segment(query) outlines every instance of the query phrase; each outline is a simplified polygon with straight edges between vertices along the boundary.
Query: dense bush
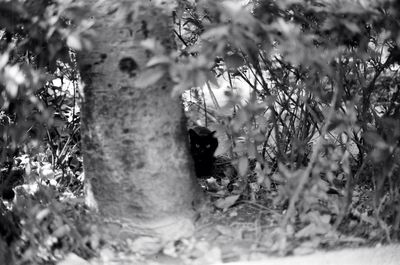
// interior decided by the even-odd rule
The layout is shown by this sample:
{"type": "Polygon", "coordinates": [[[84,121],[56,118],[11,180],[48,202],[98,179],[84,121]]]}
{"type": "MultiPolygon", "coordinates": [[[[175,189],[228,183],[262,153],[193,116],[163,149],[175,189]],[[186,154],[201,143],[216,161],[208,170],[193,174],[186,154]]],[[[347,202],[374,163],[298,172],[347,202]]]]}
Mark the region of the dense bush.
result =
{"type": "Polygon", "coordinates": [[[78,83],[79,74],[76,69],[73,48],[80,48],[89,44],[84,37],[79,37],[84,27],[79,21],[82,10],[70,1],[44,1],[0,1],[0,101],[1,113],[0,132],[1,152],[0,156],[1,226],[1,241],[6,240],[7,257],[0,257],[11,264],[12,257],[17,258],[19,264],[41,263],[55,260],[57,250],[61,252],[80,249],[90,255],[84,234],[90,231],[90,227],[83,228],[89,222],[78,220],[86,217],[77,211],[72,215],[67,213],[76,207],[80,207],[84,203],[68,201],[60,205],[60,200],[65,200],[66,196],[82,194],[82,163],[80,155],[80,111],[79,106],[81,98],[78,83]],[[76,27],[71,27],[72,22],[76,23],[76,27]],[[14,199],[13,203],[6,202],[14,199]]]}
{"type": "MultiPolygon", "coordinates": [[[[226,156],[219,160],[224,166],[222,175],[229,179],[218,183],[230,200],[216,202],[218,208],[227,208],[242,198],[285,212],[278,230],[280,238],[317,239],[315,245],[328,244],[334,237],[325,236],[333,231],[351,233],[370,240],[383,241],[398,240],[400,235],[399,186],[400,95],[398,74],[400,58],[400,7],[397,1],[250,1],[243,9],[236,2],[202,1],[180,1],[174,16],[177,51],[164,55],[151,40],[145,44],[154,54],[154,62],[160,62],[163,67],[149,67],[138,84],[145,86],[155,82],[167,72],[176,84],[173,93],[178,94],[188,91],[193,97],[184,97],[190,126],[199,121],[224,133],[220,141],[228,146],[226,156]],[[221,84],[227,84],[226,103],[222,106],[213,94],[221,84]],[[237,86],[248,87],[249,94],[243,99],[237,86]],[[212,100],[204,101],[205,90],[212,100]],[[363,223],[363,229],[353,229],[363,223]]],[[[89,257],[100,243],[94,227],[82,225],[87,222],[70,213],[72,209],[79,208],[79,212],[86,212],[81,201],[71,202],[69,198],[82,195],[82,161],[80,153],[80,102],[79,73],[75,65],[74,50],[89,48],[90,24],[83,19],[85,12],[75,1],[36,0],[22,1],[0,1],[0,123],[1,211],[9,213],[2,203],[17,193],[12,215],[3,221],[15,223],[15,232],[24,236],[17,245],[15,255],[21,259],[21,264],[32,257],[30,252],[40,250],[41,256],[36,258],[36,262],[54,261],[58,257],[55,249],[66,252],[73,250],[89,257]],[[19,186],[37,184],[37,190],[34,196],[19,186]],[[72,238],[67,238],[66,233],[72,233],[72,238]]]]}
{"type": "MultiPolygon", "coordinates": [[[[248,176],[256,174],[257,191],[263,193],[276,190],[275,205],[289,204],[282,225],[294,224],[296,216],[301,218],[303,225],[289,232],[306,238],[339,228],[346,230],[343,225],[350,224],[350,218],[356,217],[379,230],[376,239],[384,237],[388,241],[398,239],[400,215],[395,206],[399,199],[399,170],[400,102],[398,82],[399,42],[397,35],[399,31],[399,5],[392,0],[384,3],[332,1],[251,1],[246,10],[229,3],[216,3],[209,1],[201,1],[196,5],[187,5],[187,11],[178,25],[179,38],[183,47],[181,64],[186,64],[182,69],[191,69],[192,82],[186,83],[187,87],[199,86],[196,80],[203,80],[212,86],[217,82],[205,69],[211,69],[219,78],[220,83],[228,83],[229,104],[221,108],[214,99],[212,106],[204,107],[201,95],[187,104],[193,108],[201,109],[203,123],[213,121],[227,129],[232,148],[233,161],[246,185],[254,179],[248,176]],[[250,87],[250,95],[245,101],[237,96],[239,89],[235,85],[250,87]],[[249,171],[248,157],[258,162],[255,170],[249,171]],[[332,192],[339,195],[339,200],[333,202],[329,196],[332,192]],[[368,196],[361,198],[360,193],[373,190],[368,196]],[[193,54],[195,59],[187,59],[186,54],[193,54]],[[329,204],[321,207],[321,200],[329,204]],[[238,146],[237,139],[243,142],[238,146]]],[[[365,236],[365,231],[358,231],[365,236]]]]}

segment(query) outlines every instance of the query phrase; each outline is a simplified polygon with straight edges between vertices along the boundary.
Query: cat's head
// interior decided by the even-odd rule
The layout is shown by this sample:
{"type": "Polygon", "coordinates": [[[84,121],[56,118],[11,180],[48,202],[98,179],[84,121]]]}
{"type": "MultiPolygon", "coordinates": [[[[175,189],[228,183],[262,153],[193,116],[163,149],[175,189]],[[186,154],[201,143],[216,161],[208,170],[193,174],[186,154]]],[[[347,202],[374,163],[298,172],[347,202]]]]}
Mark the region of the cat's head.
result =
{"type": "Polygon", "coordinates": [[[191,151],[192,155],[196,158],[197,157],[212,157],[218,146],[218,141],[216,137],[213,135],[217,132],[215,131],[211,131],[208,129],[204,127],[195,127],[191,129],[189,129],[189,135],[191,151]]]}

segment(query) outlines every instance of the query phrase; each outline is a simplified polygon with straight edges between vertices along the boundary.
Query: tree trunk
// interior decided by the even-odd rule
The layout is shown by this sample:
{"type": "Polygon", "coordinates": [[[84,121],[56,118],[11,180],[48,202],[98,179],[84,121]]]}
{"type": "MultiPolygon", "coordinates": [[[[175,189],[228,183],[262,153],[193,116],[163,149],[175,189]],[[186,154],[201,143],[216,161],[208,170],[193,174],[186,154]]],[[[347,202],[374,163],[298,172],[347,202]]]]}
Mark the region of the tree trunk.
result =
{"type": "Polygon", "coordinates": [[[150,55],[139,43],[147,38],[156,38],[168,49],[174,48],[172,29],[172,19],[159,8],[136,8],[135,2],[143,5],[143,1],[86,1],[84,3],[91,7],[94,24],[93,50],[78,54],[78,60],[84,85],[84,102],[82,112],[82,143],[85,177],[90,182],[93,197],[101,214],[107,217],[124,220],[126,228],[114,232],[121,236],[148,229],[165,239],[189,235],[193,227],[194,207],[196,201],[201,201],[202,194],[194,176],[192,161],[189,156],[185,119],[180,98],[171,96],[172,83],[169,78],[164,78],[155,85],[144,89],[135,87],[134,83],[141,69],[145,67],[150,55]]]}

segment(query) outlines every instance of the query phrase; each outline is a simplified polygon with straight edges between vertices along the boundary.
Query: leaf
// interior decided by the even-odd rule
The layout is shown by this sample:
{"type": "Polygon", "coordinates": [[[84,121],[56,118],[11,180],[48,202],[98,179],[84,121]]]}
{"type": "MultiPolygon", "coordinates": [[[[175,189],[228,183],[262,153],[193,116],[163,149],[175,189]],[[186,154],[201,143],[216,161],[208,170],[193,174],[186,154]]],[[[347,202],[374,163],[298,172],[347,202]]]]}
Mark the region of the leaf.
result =
{"type": "Polygon", "coordinates": [[[69,234],[70,234],[71,230],[69,226],[68,225],[64,225],[60,227],[55,230],[52,234],[52,236],[59,238],[60,238],[69,234]]]}
{"type": "Polygon", "coordinates": [[[18,65],[15,65],[11,66],[6,66],[4,70],[4,77],[6,85],[6,90],[8,95],[12,98],[13,98],[17,97],[18,91],[18,86],[25,83],[26,82],[24,73],[23,73],[18,65]]]}
{"type": "Polygon", "coordinates": [[[81,39],[82,49],[82,50],[86,50],[88,51],[93,49],[93,44],[91,39],[90,36],[81,36],[80,41],[81,39]]]}
{"type": "Polygon", "coordinates": [[[158,66],[156,65],[165,64],[169,64],[171,60],[170,59],[169,57],[165,56],[153,56],[148,62],[146,66],[149,67],[158,66]]]}
{"type": "Polygon", "coordinates": [[[318,247],[322,240],[321,240],[318,238],[313,238],[313,240],[307,240],[303,242],[297,247],[293,250],[293,253],[296,255],[304,255],[309,254],[315,252],[315,249],[318,247]]]}
{"type": "Polygon", "coordinates": [[[328,131],[332,131],[336,129],[341,126],[344,126],[345,124],[345,122],[341,119],[333,118],[329,124],[328,125],[327,131],[328,129],[328,131]]]}
{"type": "Polygon", "coordinates": [[[79,36],[75,34],[72,34],[67,37],[67,44],[71,49],[78,50],[82,50],[83,45],[82,44],[81,40],[79,36]]]}
{"type": "Polygon", "coordinates": [[[208,72],[206,73],[207,77],[207,81],[214,85],[214,86],[218,88],[219,86],[218,81],[215,75],[216,74],[210,73],[212,72],[208,72]]]}
{"type": "Polygon", "coordinates": [[[340,14],[352,14],[352,15],[369,13],[371,12],[375,13],[377,11],[375,11],[364,4],[362,2],[364,1],[343,1],[340,6],[341,7],[336,10],[335,9],[335,13],[340,14]]]}
{"type": "Polygon", "coordinates": [[[234,53],[234,54],[226,56],[224,59],[226,65],[228,69],[236,69],[244,65],[245,62],[242,56],[236,53],[234,53]]]}
{"type": "Polygon", "coordinates": [[[184,82],[181,82],[179,83],[173,87],[171,94],[172,97],[176,97],[180,95],[186,90],[190,88],[190,85],[184,82]]]}
{"type": "Polygon", "coordinates": [[[201,36],[202,39],[210,39],[208,38],[214,39],[218,39],[229,34],[229,26],[225,26],[225,25],[223,26],[219,26],[211,29],[204,32],[201,36]]]}
{"type": "Polygon", "coordinates": [[[293,172],[287,167],[282,163],[279,163],[278,166],[280,175],[279,173],[278,176],[282,176],[286,179],[292,178],[294,176],[294,172],[293,172]]]}
{"type": "Polygon", "coordinates": [[[382,149],[386,149],[388,146],[384,140],[380,135],[375,132],[370,132],[372,131],[364,133],[363,137],[366,142],[372,146],[373,146],[376,148],[382,149]]]}
{"type": "MultiPolygon", "coordinates": [[[[52,169],[52,165],[50,163],[46,163],[41,167],[39,167],[38,174],[39,172],[39,177],[44,180],[49,181],[49,184],[54,185],[56,185],[56,172],[52,169]]],[[[62,155],[58,153],[57,153],[57,155],[62,155]]]]}
{"type": "Polygon", "coordinates": [[[223,1],[221,5],[225,12],[230,13],[228,14],[234,15],[238,13],[243,10],[243,6],[242,4],[237,2],[238,1],[223,1]]]}
{"type": "Polygon", "coordinates": [[[47,208],[45,209],[44,209],[40,211],[36,214],[36,217],[37,221],[41,222],[39,221],[41,221],[51,213],[49,209],[47,208]]]}
{"type": "Polygon", "coordinates": [[[375,218],[368,216],[368,214],[366,213],[362,213],[360,216],[360,220],[367,223],[373,225],[371,226],[376,226],[377,224],[377,222],[375,218]]]}
{"type": "Polygon", "coordinates": [[[215,228],[216,232],[217,230],[219,234],[228,236],[232,236],[232,235],[234,232],[231,227],[223,225],[216,225],[215,228]]]}
{"type": "Polygon", "coordinates": [[[345,21],[344,24],[348,30],[349,29],[352,33],[357,33],[361,31],[358,25],[354,23],[349,21],[345,21]]]}
{"type": "Polygon", "coordinates": [[[67,254],[63,260],[57,263],[59,265],[88,265],[92,264],[77,255],[71,252],[72,253],[67,254]]]}
{"type": "Polygon", "coordinates": [[[145,254],[154,254],[158,252],[162,247],[161,243],[159,238],[154,237],[150,236],[140,236],[131,242],[129,246],[132,251],[145,254]]]}
{"type": "Polygon", "coordinates": [[[390,149],[385,149],[375,148],[369,154],[372,160],[377,163],[382,162],[388,159],[391,154],[392,153],[388,150],[390,149]]]}
{"type": "Polygon", "coordinates": [[[145,88],[155,84],[166,74],[166,70],[165,67],[151,67],[153,68],[148,68],[139,73],[139,75],[137,78],[135,82],[135,86],[141,88],[145,88]]]}
{"type": "Polygon", "coordinates": [[[89,7],[85,7],[80,5],[72,5],[72,3],[70,3],[68,4],[73,6],[67,6],[63,11],[63,16],[67,17],[72,20],[76,23],[81,21],[82,19],[86,18],[86,16],[90,10],[89,7]]]}
{"type": "Polygon", "coordinates": [[[6,29],[11,32],[15,30],[20,24],[20,20],[26,16],[26,11],[21,3],[17,1],[1,1],[0,4],[0,26],[1,30],[6,29]]]}
{"type": "Polygon", "coordinates": [[[8,95],[12,98],[16,98],[16,97],[18,93],[18,85],[11,81],[8,81],[6,84],[6,90],[8,95]]]}
{"type": "Polygon", "coordinates": [[[207,75],[204,71],[200,70],[198,70],[193,72],[193,85],[196,87],[201,87],[206,83],[207,79],[207,75]]]}
{"type": "Polygon", "coordinates": [[[164,54],[165,50],[163,45],[157,40],[153,38],[149,38],[140,42],[141,46],[146,49],[153,52],[155,54],[164,54]]]}
{"type": "Polygon", "coordinates": [[[312,237],[316,235],[321,235],[325,234],[329,232],[329,227],[325,228],[326,227],[319,226],[314,223],[310,223],[310,224],[306,226],[297,232],[295,236],[297,238],[312,237]]]}
{"type": "Polygon", "coordinates": [[[242,175],[242,177],[246,175],[248,167],[248,158],[246,157],[241,157],[239,160],[238,166],[238,170],[241,177],[242,175]]]}
{"type": "Polygon", "coordinates": [[[221,198],[216,201],[215,200],[215,205],[217,208],[226,210],[227,209],[233,205],[235,204],[238,199],[240,195],[233,195],[225,198],[221,198]]]}
{"type": "Polygon", "coordinates": [[[7,52],[8,53],[4,53],[0,55],[0,69],[4,68],[8,62],[9,58],[9,53],[7,52]]]}

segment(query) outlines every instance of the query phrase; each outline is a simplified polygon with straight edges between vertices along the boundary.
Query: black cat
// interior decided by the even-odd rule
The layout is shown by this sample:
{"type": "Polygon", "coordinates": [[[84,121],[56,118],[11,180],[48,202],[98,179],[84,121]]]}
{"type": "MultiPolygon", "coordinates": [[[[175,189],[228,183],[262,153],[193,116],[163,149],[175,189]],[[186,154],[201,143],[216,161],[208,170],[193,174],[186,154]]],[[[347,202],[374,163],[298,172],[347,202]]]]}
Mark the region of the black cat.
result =
{"type": "Polygon", "coordinates": [[[195,165],[195,171],[198,178],[205,178],[213,175],[215,158],[214,153],[218,146],[218,139],[214,135],[216,131],[211,131],[204,127],[197,126],[193,128],[189,129],[189,133],[190,145],[191,152],[195,165]]]}

